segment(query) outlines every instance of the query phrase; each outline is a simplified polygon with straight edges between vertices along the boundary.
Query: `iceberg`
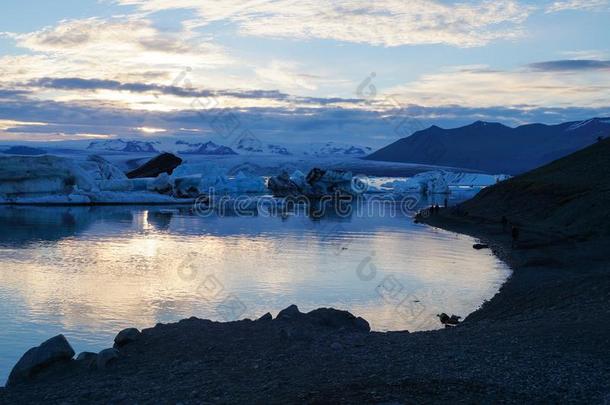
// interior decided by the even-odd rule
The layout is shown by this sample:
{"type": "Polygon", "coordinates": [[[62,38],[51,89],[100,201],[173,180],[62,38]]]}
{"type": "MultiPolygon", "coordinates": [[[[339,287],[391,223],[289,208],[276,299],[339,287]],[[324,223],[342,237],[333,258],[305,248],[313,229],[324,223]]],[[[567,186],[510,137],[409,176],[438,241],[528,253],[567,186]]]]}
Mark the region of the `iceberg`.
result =
{"type": "Polygon", "coordinates": [[[178,198],[172,194],[173,188],[168,175],[152,178],[129,179],[118,168],[98,157],[89,157],[85,162],[49,155],[43,156],[20,156],[0,157],[0,204],[128,204],[139,203],[170,204],[192,202],[193,198],[178,198]],[[161,191],[169,191],[169,195],[159,193],[161,191]],[[162,190],[161,185],[167,187],[162,190]]]}
{"type": "Polygon", "coordinates": [[[45,155],[40,157],[22,156],[0,157],[0,194],[6,198],[27,194],[34,196],[45,194],[70,194],[76,190],[92,191],[96,188],[94,181],[87,172],[72,160],[49,155],[45,155]]]}
{"type": "MultiPolygon", "coordinates": [[[[226,170],[214,165],[210,163],[184,163],[176,168],[171,177],[175,184],[181,183],[179,189],[184,189],[184,184],[188,184],[193,190],[186,194],[193,194],[195,187],[201,193],[232,194],[243,194],[264,193],[267,191],[265,181],[263,177],[249,174],[239,170],[235,176],[228,176],[226,170]]],[[[179,192],[183,193],[184,190],[179,192]]]]}
{"type": "Polygon", "coordinates": [[[451,192],[451,188],[478,188],[487,187],[509,178],[510,176],[501,174],[499,175],[492,175],[477,173],[473,173],[453,172],[441,170],[420,173],[410,178],[383,183],[381,187],[385,189],[390,189],[396,193],[421,193],[426,195],[433,194],[447,194],[451,192]]]}
{"type": "Polygon", "coordinates": [[[110,163],[102,157],[97,155],[90,155],[85,162],[81,162],[79,165],[91,176],[93,180],[126,180],[127,176],[117,167],[110,163]]]}
{"type": "Polygon", "coordinates": [[[324,196],[353,196],[360,193],[358,187],[354,187],[354,180],[356,179],[351,172],[335,170],[323,170],[318,168],[314,168],[305,176],[298,169],[291,177],[287,172],[283,172],[279,175],[270,178],[267,184],[268,188],[276,197],[297,196],[304,196],[312,198],[320,198],[324,196]]]}

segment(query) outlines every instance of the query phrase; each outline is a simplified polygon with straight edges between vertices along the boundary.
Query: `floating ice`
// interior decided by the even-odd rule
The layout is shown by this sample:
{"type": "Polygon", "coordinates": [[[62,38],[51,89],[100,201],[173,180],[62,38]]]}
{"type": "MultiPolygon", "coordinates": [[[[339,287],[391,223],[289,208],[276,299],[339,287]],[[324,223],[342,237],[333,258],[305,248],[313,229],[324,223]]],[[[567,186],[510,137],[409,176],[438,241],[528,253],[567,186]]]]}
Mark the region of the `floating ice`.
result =
{"type": "Polygon", "coordinates": [[[507,175],[492,175],[476,173],[448,172],[448,171],[439,170],[420,173],[410,178],[383,183],[381,187],[386,189],[390,189],[397,193],[447,194],[452,187],[470,188],[477,187],[487,187],[511,177],[507,175]]]}

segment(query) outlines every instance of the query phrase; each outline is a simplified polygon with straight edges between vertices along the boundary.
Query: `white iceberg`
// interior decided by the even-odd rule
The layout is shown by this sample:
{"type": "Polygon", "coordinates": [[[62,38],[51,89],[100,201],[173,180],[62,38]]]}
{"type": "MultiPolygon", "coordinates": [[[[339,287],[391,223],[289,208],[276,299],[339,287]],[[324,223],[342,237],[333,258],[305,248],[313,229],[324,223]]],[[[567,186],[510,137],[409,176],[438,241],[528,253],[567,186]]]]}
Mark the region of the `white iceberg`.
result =
{"type": "Polygon", "coordinates": [[[100,156],[96,155],[90,155],[86,161],[78,163],[90,176],[94,180],[126,180],[127,178],[124,172],[100,156]]]}
{"type": "Polygon", "coordinates": [[[7,197],[29,194],[33,196],[45,194],[70,194],[76,190],[90,191],[96,189],[96,185],[88,173],[72,160],[49,155],[36,157],[28,156],[0,157],[0,195],[7,197]]]}
{"type": "Polygon", "coordinates": [[[382,183],[381,188],[389,189],[396,193],[409,193],[436,194],[445,194],[450,193],[451,188],[478,188],[487,187],[511,177],[507,175],[492,175],[477,173],[473,173],[453,172],[441,170],[420,173],[410,178],[382,183]]]}
{"type": "MultiPolygon", "coordinates": [[[[169,203],[179,203],[192,202],[194,199],[182,199],[150,190],[150,184],[160,183],[160,179],[128,179],[119,169],[102,159],[90,158],[84,162],[48,155],[43,156],[22,156],[0,157],[0,204],[82,204],[169,203]]],[[[169,182],[165,177],[165,185],[169,182]]]]}

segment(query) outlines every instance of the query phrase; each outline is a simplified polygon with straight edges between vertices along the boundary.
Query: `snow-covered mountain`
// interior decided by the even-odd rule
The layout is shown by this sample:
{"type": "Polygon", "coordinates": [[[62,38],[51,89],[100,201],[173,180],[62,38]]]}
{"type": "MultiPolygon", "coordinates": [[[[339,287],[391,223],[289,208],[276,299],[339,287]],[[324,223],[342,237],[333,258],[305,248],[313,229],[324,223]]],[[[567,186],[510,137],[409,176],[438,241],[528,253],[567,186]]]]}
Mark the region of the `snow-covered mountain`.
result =
{"type": "Polygon", "coordinates": [[[203,143],[190,143],[183,141],[178,141],[175,143],[178,147],[177,152],[181,154],[189,154],[212,155],[238,155],[235,151],[229,147],[222,145],[217,144],[211,141],[203,143]]]}
{"type": "Polygon", "coordinates": [[[241,138],[235,147],[240,154],[249,153],[254,153],[289,156],[304,156],[327,157],[335,156],[340,157],[363,157],[369,154],[374,150],[370,147],[337,142],[331,141],[323,143],[306,143],[286,144],[272,143],[266,144],[255,138],[241,138]]]}
{"type": "Polygon", "coordinates": [[[352,156],[356,157],[361,156],[365,156],[369,154],[374,150],[371,147],[341,143],[332,141],[321,144],[311,144],[309,150],[304,153],[316,156],[352,156]]]}
{"type": "Polygon", "coordinates": [[[292,155],[288,148],[282,145],[276,143],[272,144],[267,144],[254,137],[243,137],[236,143],[235,148],[241,154],[249,154],[254,153],[261,154],[284,155],[292,155]]]}
{"type": "Polygon", "coordinates": [[[267,144],[267,149],[270,153],[282,155],[292,155],[292,154],[286,147],[276,144],[267,144]]]}
{"type": "Polygon", "coordinates": [[[114,140],[95,141],[91,142],[87,148],[91,150],[108,151],[135,152],[157,153],[159,152],[156,146],[160,142],[152,141],[140,141],[132,140],[128,141],[121,139],[112,139],[114,140]]]}

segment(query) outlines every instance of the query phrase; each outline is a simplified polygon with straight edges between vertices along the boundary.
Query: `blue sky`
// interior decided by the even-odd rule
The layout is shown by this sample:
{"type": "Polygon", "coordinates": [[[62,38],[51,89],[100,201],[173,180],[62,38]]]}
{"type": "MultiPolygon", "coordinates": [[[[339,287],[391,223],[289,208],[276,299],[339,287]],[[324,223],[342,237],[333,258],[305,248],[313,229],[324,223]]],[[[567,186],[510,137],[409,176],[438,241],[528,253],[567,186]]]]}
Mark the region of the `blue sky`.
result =
{"type": "Polygon", "coordinates": [[[24,1],[4,0],[0,6],[0,140],[52,140],[115,137],[186,136],[212,139],[218,135],[209,124],[220,112],[232,111],[242,126],[274,141],[298,141],[334,139],[379,146],[406,134],[392,123],[408,119],[410,131],[433,124],[450,127],[481,119],[513,125],[537,121],[550,123],[610,115],[610,2],[606,0],[499,1],[477,0],[468,2],[411,0],[352,1],[276,1],[134,0],[24,1]]]}

